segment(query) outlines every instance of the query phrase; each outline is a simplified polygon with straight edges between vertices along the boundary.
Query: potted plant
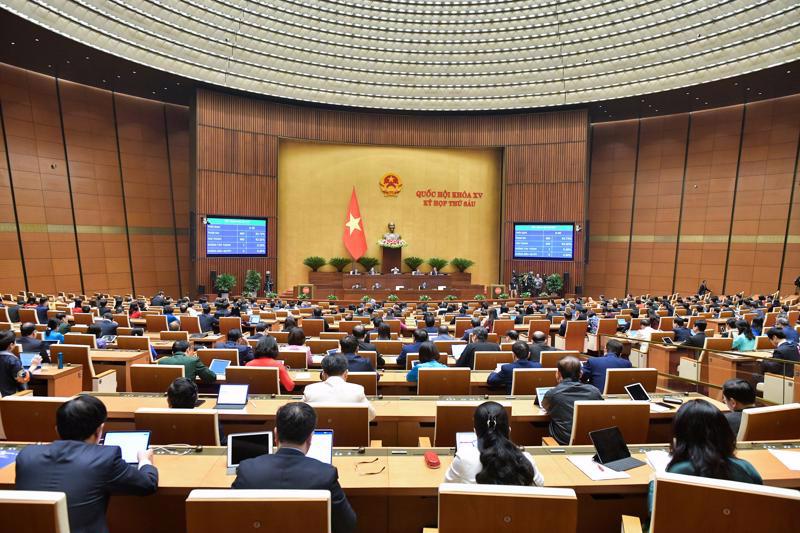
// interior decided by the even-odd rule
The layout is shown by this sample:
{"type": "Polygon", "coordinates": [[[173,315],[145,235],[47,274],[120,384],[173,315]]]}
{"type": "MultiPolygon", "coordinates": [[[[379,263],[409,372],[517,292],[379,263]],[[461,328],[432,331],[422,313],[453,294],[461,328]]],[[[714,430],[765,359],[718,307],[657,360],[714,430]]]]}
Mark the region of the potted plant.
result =
{"type": "Polygon", "coordinates": [[[479,301],[485,300],[485,296],[482,294],[476,294],[473,299],[479,301]]]}
{"type": "Polygon", "coordinates": [[[545,287],[549,293],[561,295],[564,287],[563,282],[561,275],[557,273],[553,273],[545,279],[545,287]]]}
{"type": "Polygon", "coordinates": [[[507,293],[503,292],[498,295],[498,298],[503,299],[508,299],[509,295],[507,293]]]}
{"type": "Polygon", "coordinates": [[[334,267],[338,272],[342,272],[351,262],[351,260],[347,258],[343,257],[332,257],[328,262],[329,265],[334,267]]]}
{"type": "Polygon", "coordinates": [[[310,256],[303,259],[303,264],[308,267],[315,272],[320,268],[326,264],[326,260],[319,256],[310,256]]]}
{"type": "Polygon", "coordinates": [[[333,294],[331,294],[327,296],[327,299],[330,301],[335,301],[337,300],[337,296],[333,294]]]}
{"type": "Polygon", "coordinates": [[[448,295],[443,299],[447,301],[452,301],[457,299],[457,297],[458,296],[450,294],[452,295],[448,295]]]}
{"type": "Polygon", "coordinates": [[[399,300],[399,297],[395,294],[391,294],[386,297],[387,301],[395,302],[399,300]]]}
{"type": "Polygon", "coordinates": [[[371,299],[371,297],[367,295],[366,295],[361,298],[361,302],[363,302],[365,303],[370,301],[371,299]]]}
{"type": "Polygon", "coordinates": [[[523,298],[527,298],[531,297],[531,293],[526,291],[527,292],[521,292],[519,296],[523,298]]]}
{"type": "Polygon", "coordinates": [[[302,293],[297,296],[298,301],[299,300],[306,300],[310,298],[310,295],[306,293],[302,293]]]}
{"type": "Polygon", "coordinates": [[[232,288],[236,286],[236,277],[229,273],[222,273],[217,276],[215,283],[215,288],[217,292],[221,298],[227,299],[232,288]]]}
{"type": "Polygon", "coordinates": [[[255,270],[247,270],[244,283],[244,290],[247,296],[252,297],[256,297],[262,285],[262,276],[260,272],[255,270]]]}
{"type": "Polygon", "coordinates": [[[419,298],[420,301],[430,301],[431,299],[431,297],[427,295],[421,295],[419,298]]]}
{"type": "Polygon", "coordinates": [[[474,265],[474,261],[464,258],[455,258],[450,261],[450,264],[460,272],[464,272],[473,265],[474,265]]]}
{"type": "Polygon", "coordinates": [[[445,259],[435,257],[431,257],[433,258],[428,259],[427,263],[432,269],[436,269],[440,273],[449,263],[449,261],[445,259]]]}
{"type": "Polygon", "coordinates": [[[371,269],[379,264],[381,262],[377,258],[366,256],[364,256],[356,261],[363,266],[367,272],[371,269]]]}
{"type": "Polygon", "coordinates": [[[411,271],[414,271],[418,269],[420,265],[424,263],[424,259],[414,256],[408,256],[403,261],[406,266],[408,266],[411,271]]]}
{"type": "Polygon", "coordinates": [[[264,296],[268,299],[274,299],[278,296],[276,292],[267,292],[264,296]]]}

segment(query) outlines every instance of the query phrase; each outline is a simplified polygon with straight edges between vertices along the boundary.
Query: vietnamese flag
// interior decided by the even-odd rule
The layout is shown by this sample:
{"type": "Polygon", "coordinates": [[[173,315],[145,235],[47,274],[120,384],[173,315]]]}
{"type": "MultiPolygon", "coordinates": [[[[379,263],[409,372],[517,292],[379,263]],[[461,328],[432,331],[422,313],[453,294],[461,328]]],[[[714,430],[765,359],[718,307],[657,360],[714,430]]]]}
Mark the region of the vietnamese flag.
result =
{"type": "Polygon", "coordinates": [[[343,241],[344,245],[352,257],[354,261],[362,257],[366,251],[367,246],[363,223],[357,198],[355,188],[353,188],[347,211],[343,236],[343,241]]]}

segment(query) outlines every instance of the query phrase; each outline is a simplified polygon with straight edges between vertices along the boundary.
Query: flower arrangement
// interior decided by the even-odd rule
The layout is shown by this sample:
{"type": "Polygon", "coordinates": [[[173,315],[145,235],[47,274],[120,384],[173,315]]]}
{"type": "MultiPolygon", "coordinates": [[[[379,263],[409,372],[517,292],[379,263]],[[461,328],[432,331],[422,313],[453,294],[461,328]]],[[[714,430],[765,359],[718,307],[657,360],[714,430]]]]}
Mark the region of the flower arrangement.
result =
{"type": "Polygon", "coordinates": [[[380,246],[386,248],[395,248],[393,249],[402,248],[407,246],[407,242],[403,239],[383,239],[383,238],[376,242],[380,246]]]}
{"type": "Polygon", "coordinates": [[[479,301],[485,300],[485,296],[482,294],[477,294],[474,296],[474,300],[479,301]]]}
{"type": "Polygon", "coordinates": [[[398,295],[394,294],[391,294],[386,297],[387,301],[395,302],[399,300],[399,299],[398,295]]]}
{"type": "Polygon", "coordinates": [[[431,297],[427,295],[421,295],[419,298],[420,301],[430,301],[431,299],[431,297]]]}
{"type": "Polygon", "coordinates": [[[447,301],[452,301],[457,299],[457,297],[458,296],[450,294],[452,295],[448,295],[443,299],[447,301]]]}

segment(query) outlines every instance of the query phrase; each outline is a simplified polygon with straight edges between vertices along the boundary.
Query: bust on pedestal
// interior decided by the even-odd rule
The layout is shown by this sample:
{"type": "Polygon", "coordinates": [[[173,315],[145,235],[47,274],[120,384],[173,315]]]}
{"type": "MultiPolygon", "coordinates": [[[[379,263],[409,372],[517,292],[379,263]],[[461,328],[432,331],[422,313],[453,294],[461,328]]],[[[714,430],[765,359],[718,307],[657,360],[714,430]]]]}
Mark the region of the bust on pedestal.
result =
{"type": "Polygon", "coordinates": [[[395,233],[395,224],[391,222],[388,225],[388,233],[384,234],[378,242],[382,249],[383,256],[381,265],[383,274],[395,273],[399,273],[401,268],[402,260],[402,256],[401,249],[408,244],[403,240],[399,234],[395,233]]]}

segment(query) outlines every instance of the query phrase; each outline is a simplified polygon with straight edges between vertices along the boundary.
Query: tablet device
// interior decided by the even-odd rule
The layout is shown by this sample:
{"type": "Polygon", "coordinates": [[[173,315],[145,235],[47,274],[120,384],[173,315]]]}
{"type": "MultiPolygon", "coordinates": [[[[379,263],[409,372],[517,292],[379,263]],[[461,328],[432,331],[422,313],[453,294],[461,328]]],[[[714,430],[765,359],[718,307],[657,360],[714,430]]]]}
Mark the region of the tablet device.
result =
{"type": "Polygon", "coordinates": [[[29,369],[31,365],[32,361],[39,353],[37,352],[20,352],[20,358],[22,365],[25,369],[29,369]]]}
{"type": "Polygon", "coordinates": [[[231,434],[227,436],[227,467],[234,470],[243,460],[273,453],[273,433],[268,431],[266,432],[243,433],[231,434]]]}
{"type": "Polygon", "coordinates": [[[537,387],[536,390],[536,401],[535,403],[540,406],[543,399],[547,392],[553,388],[555,387],[537,387]]]}
{"type": "Polygon", "coordinates": [[[473,448],[477,448],[477,436],[475,432],[456,432],[456,453],[464,449],[473,448]]]}
{"type": "Polygon", "coordinates": [[[231,362],[230,360],[222,359],[212,359],[210,367],[209,367],[212,372],[214,372],[217,378],[224,378],[227,367],[230,366],[231,362]]]}
{"type": "Polygon", "coordinates": [[[249,385],[231,384],[220,384],[217,402],[215,409],[241,409],[245,408],[248,402],[248,391],[249,385]]]}
{"type": "Polygon", "coordinates": [[[663,336],[662,341],[665,345],[673,345],[674,343],[672,339],[668,337],[664,337],[663,336]]]}
{"type": "Polygon", "coordinates": [[[595,458],[596,461],[613,470],[620,472],[644,465],[645,463],[637,459],[631,457],[629,450],[618,427],[614,427],[588,432],[597,452],[595,458]]]}
{"type": "Polygon", "coordinates": [[[641,383],[634,383],[624,387],[627,393],[631,400],[640,401],[651,401],[651,399],[641,383]]]}
{"type": "Polygon", "coordinates": [[[116,339],[117,336],[115,335],[105,335],[101,337],[104,340],[108,343],[114,343],[116,339]]]}
{"type": "Polygon", "coordinates": [[[306,456],[316,459],[324,463],[331,464],[332,460],[333,436],[333,430],[327,429],[319,429],[314,431],[310,447],[306,456]]]}
{"type": "Polygon", "coordinates": [[[339,352],[339,349],[329,349],[331,350],[327,350],[326,353],[328,355],[333,355],[339,352]]]}
{"type": "Polygon", "coordinates": [[[259,314],[252,314],[249,321],[250,325],[255,325],[259,324],[261,320],[259,314]]]}
{"type": "Polygon", "coordinates": [[[619,318],[617,319],[618,325],[623,326],[627,324],[627,322],[626,320],[622,318],[619,318]]]}
{"type": "Polygon", "coordinates": [[[108,446],[117,446],[121,449],[122,458],[126,463],[133,464],[138,464],[138,459],[137,455],[139,451],[143,451],[149,449],[150,431],[112,431],[106,433],[103,441],[103,445],[108,446]]]}
{"type": "Polygon", "coordinates": [[[465,344],[452,344],[451,347],[453,357],[457,358],[461,356],[462,353],[465,349],[467,345],[465,344]]]}

